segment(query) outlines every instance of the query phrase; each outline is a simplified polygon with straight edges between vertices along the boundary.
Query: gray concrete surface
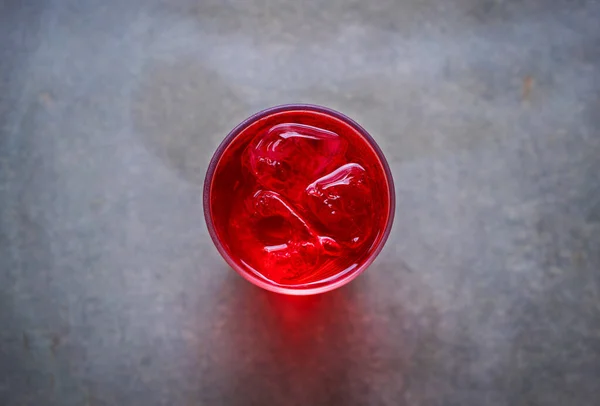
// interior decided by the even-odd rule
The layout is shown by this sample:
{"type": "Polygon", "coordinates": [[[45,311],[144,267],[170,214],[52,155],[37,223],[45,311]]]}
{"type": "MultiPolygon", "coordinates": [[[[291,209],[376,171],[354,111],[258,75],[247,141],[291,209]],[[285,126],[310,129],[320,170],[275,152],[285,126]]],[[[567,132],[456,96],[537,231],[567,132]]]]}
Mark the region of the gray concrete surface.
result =
{"type": "Polygon", "coordinates": [[[599,1],[407,0],[403,1],[133,0],[0,1],[0,405],[474,405],[595,405],[600,397],[600,5],[599,1]],[[372,268],[348,286],[323,296],[301,299],[275,296],[250,286],[226,266],[209,240],[202,213],[201,186],[209,158],[226,133],[246,116],[264,107],[289,102],[317,103],[341,110],[367,127],[390,160],[397,187],[396,221],[388,244],[372,268]]]}

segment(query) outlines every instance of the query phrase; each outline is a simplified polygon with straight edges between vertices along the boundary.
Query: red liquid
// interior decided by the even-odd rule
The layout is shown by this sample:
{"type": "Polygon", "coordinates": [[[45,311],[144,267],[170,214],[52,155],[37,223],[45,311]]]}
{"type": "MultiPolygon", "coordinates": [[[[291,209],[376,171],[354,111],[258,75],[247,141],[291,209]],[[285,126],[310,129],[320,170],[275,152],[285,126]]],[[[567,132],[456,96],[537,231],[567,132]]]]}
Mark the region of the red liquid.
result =
{"type": "Polygon", "coordinates": [[[213,160],[217,160],[209,187],[208,206],[216,237],[222,246],[223,254],[251,279],[257,277],[268,285],[290,289],[307,289],[325,286],[360,268],[379,250],[387,228],[391,225],[393,199],[390,175],[384,170],[384,163],[372,145],[354,124],[327,112],[306,107],[276,112],[245,121],[218,157],[219,151],[213,160]]]}

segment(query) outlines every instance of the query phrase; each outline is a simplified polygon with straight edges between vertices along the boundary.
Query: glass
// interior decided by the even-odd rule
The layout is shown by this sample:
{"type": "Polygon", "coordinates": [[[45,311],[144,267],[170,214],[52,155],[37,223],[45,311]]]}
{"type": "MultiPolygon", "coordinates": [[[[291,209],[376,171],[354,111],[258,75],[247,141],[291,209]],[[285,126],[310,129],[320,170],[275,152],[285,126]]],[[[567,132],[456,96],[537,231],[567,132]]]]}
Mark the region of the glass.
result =
{"type": "Polygon", "coordinates": [[[339,112],[316,105],[283,105],[264,110],[243,121],[221,143],[210,162],[204,185],[204,213],[210,235],[218,250],[229,265],[250,282],[265,289],[284,294],[305,295],[328,291],[348,283],[370,265],[381,250],[389,234],[393,221],[395,201],[392,176],[382,152],[368,133],[354,121],[339,112]]]}

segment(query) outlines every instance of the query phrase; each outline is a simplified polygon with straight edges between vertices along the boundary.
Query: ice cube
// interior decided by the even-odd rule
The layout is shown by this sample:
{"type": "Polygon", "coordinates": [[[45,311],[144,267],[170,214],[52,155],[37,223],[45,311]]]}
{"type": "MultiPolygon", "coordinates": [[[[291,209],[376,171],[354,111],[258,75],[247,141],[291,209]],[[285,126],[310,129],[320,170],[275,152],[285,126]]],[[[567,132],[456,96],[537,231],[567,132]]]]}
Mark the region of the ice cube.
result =
{"type": "Polygon", "coordinates": [[[344,156],[348,143],[336,133],[308,125],[289,123],[284,123],[276,125],[257,135],[249,145],[244,156],[244,163],[262,186],[292,199],[300,197],[307,185],[323,174],[329,171],[335,167],[334,157],[344,156]]]}
{"type": "Polygon", "coordinates": [[[340,255],[341,248],[334,239],[324,236],[319,236],[315,230],[282,196],[272,191],[259,190],[246,201],[248,225],[251,235],[240,235],[240,239],[246,240],[246,250],[253,258],[252,262],[256,268],[268,278],[278,283],[289,283],[296,279],[305,277],[316,271],[324,258],[329,258],[340,255]]]}
{"type": "Polygon", "coordinates": [[[372,225],[371,217],[373,212],[372,193],[368,175],[364,168],[359,163],[349,163],[338,168],[310,184],[306,189],[305,199],[306,205],[312,213],[336,240],[344,242],[351,246],[358,246],[369,236],[372,225]]]}

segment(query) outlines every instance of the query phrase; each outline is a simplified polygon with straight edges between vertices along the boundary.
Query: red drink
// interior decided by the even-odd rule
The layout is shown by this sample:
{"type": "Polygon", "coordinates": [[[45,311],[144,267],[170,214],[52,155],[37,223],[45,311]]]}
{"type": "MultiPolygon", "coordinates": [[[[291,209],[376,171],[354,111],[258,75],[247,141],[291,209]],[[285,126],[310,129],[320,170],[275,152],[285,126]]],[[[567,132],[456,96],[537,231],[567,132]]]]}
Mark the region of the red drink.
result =
{"type": "Polygon", "coordinates": [[[308,105],[290,105],[276,107],[257,113],[235,128],[218,148],[209,166],[204,187],[204,210],[210,234],[219,251],[229,264],[252,283],[272,291],[290,294],[309,294],[327,291],[349,282],[370,264],[383,246],[391,228],[394,211],[394,190],[391,174],[383,154],[366,131],[348,117],[327,108],[308,105]]]}

